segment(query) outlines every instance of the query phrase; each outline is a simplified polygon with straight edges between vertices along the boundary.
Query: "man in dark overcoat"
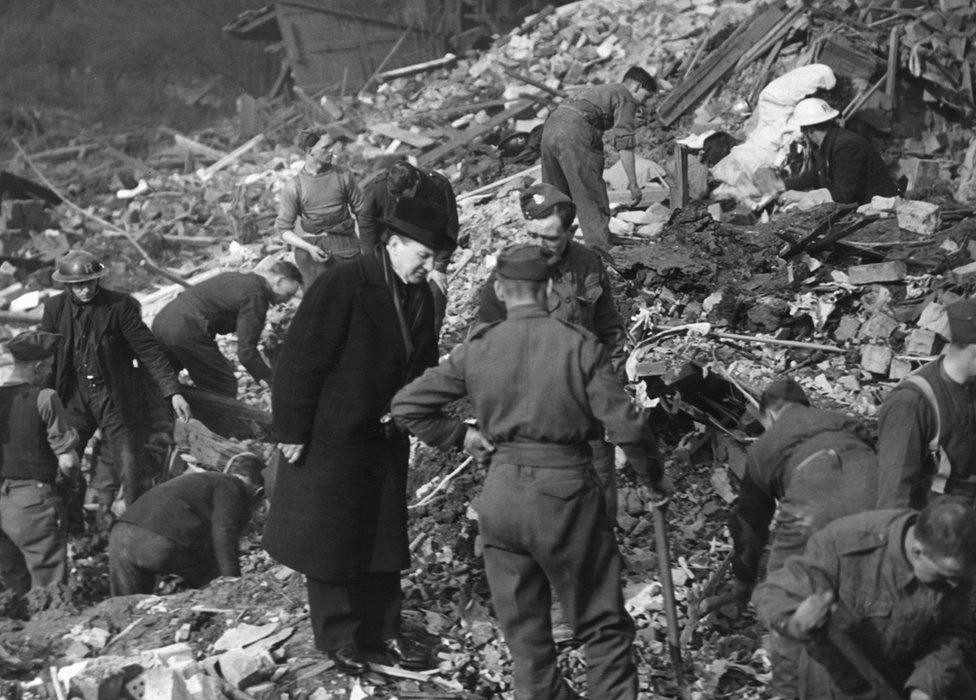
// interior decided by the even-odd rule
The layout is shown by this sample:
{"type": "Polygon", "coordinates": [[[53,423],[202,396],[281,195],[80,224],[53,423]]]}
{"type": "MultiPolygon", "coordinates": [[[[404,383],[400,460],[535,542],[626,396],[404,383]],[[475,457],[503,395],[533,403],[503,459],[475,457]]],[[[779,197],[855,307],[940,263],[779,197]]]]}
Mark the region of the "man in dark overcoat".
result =
{"type": "Polygon", "coordinates": [[[39,330],[63,335],[54,360],[54,388],[67,408],[72,425],[79,433],[79,449],[83,450],[96,429],[100,429],[111,454],[114,473],[99,469],[92,483],[100,507],[104,512],[114,501],[120,481],[125,487],[125,500],[128,505],[151,486],[151,477],[146,468],[149,463],[141,432],[149,399],[142,370],[148,372],[162,396],[170,402],[178,417],[187,421],[190,408],[180,393],[177,378],[161,347],[141,318],[140,305],[131,295],[101,287],[100,280],[109,272],[101,262],[87,251],[70,251],[61,260],[52,278],[66,286],[66,292],[46,300],[39,330]]]}
{"type": "Polygon", "coordinates": [[[418,199],[401,199],[384,223],[390,237],[372,253],[328,269],[308,289],[294,317],[279,356],[272,392],[274,423],[284,457],[278,471],[264,536],[264,547],[278,561],[306,575],[311,620],[317,649],[327,652],[341,670],[354,674],[367,670],[365,654],[374,651],[392,654],[401,664],[424,664],[427,653],[401,636],[398,627],[401,600],[400,571],[408,566],[406,487],[409,441],[389,420],[390,401],[397,390],[437,362],[432,300],[426,277],[433,268],[436,251],[450,249],[454,242],[446,235],[447,219],[444,209],[418,199]]]}

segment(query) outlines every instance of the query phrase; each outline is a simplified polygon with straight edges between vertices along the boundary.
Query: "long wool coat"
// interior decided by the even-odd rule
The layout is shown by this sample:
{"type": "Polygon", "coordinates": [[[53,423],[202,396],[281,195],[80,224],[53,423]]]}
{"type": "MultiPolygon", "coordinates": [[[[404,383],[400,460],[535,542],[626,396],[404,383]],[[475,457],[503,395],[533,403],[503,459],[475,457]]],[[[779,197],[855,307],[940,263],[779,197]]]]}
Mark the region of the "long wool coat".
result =
{"type": "Polygon", "coordinates": [[[381,421],[395,392],[437,361],[432,299],[425,282],[418,314],[407,320],[414,349],[408,356],[391,291],[383,274],[385,250],[330,268],[309,287],[293,319],[276,366],[272,395],[275,430],[280,442],[307,445],[297,465],[281,459],[264,534],[264,547],[276,560],[311,577],[329,581],[347,580],[365,571],[396,571],[408,567],[406,484],[408,442],[405,434],[387,438],[381,421]]]}

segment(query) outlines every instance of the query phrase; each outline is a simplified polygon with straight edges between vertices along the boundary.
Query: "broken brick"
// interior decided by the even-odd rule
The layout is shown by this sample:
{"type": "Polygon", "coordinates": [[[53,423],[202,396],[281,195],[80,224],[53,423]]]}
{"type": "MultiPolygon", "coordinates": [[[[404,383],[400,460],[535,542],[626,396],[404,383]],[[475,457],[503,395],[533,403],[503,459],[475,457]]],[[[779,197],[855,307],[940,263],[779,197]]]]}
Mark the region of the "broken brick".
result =
{"type": "Polygon", "coordinates": [[[929,356],[935,353],[938,341],[938,337],[936,333],[927,329],[917,328],[913,329],[906,340],[905,349],[905,354],[916,356],[929,356]]]}
{"type": "Polygon", "coordinates": [[[892,333],[899,325],[898,321],[885,313],[880,312],[876,312],[864,323],[859,332],[857,337],[872,340],[881,340],[889,338],[892,333]]]}
{"type": "Polygon", "coordinates": [[[902,261],[887,261],[887,262],[850,266],[847,272],[850,283],[857,285],[901,281],[907,274],[906,264],[902,261]]]}
{"type": "Polygon", "coordinates": [[[861,356],[860,363],[862,368],[873,374],[887,375],[893,358],[893,351],[886,345],[865,344],[861,348],[861,356]]]}

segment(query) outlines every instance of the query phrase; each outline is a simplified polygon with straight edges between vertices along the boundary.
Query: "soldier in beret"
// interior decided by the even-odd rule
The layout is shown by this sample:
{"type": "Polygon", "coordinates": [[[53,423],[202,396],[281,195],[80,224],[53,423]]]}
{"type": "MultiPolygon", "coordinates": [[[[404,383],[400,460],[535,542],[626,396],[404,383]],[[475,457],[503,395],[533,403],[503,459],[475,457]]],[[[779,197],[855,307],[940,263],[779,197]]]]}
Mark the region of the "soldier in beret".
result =
{"type": "Polygon", "coordinates": [[[7,347],[14,360],[12,371],[0,387],[0,574],[6,587],[18,594],[25,594],[31,589],[62,583],[67,581],[67,524],[63,504],[55,486],[63,475],[72,476],[80,464],[75,450],[79,434],[70,424],[66,410],[54,390],[42,387],[51,371],[53,357],[61,340],[58,334],[28,330],[8,341],[7,347]]]}
{"type": "Polygon", "coordinates": [[[635,120],[638,107],[657,91],[657,82],[646,70],[633,65],[626,72],[621,83],[587,86],[563,101],[552,113],[543,127],[541,147],[542,179],[572,198],[579,208],[580,223],[586,244],[604,256],[609,257],[609,234],[610,208],[606,185],[603,180],[605,160],[603,141],[604,132],[611,132],[613,146],[618,152],[628,180],[628,188],[636,206],[641,200],[641,190],[637,182],[635,166],[635,120]]]}
{"type": "MultiPolygon", "coordinates": [[[[528,234],[544,251],[552,284],[546,297],[546,307],[551,316],[583,327],[595,335],[608,353],[613,369],[622,377],[627,356],[624,346],[626,335],[623,321],[615,306],[605,265],[598,255],[587,247],[572,240],[576,208],[571,199],[550,184],[540,183],[524,189],[519,196],[528,234]]],[[[614,471],[614,451],[602,437],[592,442],[593,464],[606,493],[608,522],[612,528],[616,525],[617,495],[614,471]]],[[[494,271],[480,293],[479,320],[487,323],[502,320],[506,317],[505,307],[494,291],[494,282],[497,277],[494,271]]]]}
{"type": "Polygon", "coordinates": [[[591,467],[590,443],[606,433],[622,447],[644,484],[666,497],[672,490],[659,461],[655,441],[643,415],[631,401],[610,366],[605,348],[585,329],[550,316],[546,307],[549,262],[539,245],[513,245],[500,255],[493,287],[507,309],[507,319],[480,325],[439,365],[405,387],[394,397],[391,410],[395,420],[423,441],[444,450],[462,446],[482,461],[491,462],[477,509],[486,569],[495,611],[512,654],[514,695],[517,700],[578,697],[567,685],[558,668],[549,612],[553,593],[557,593],[576,636],[586,645],[588,662],[588,695],[593,698],[637,698],[637,676],[632,654],[634,626],[625,609],[620,583],[621,561],[613,534],[606,526],[605,501],[591,467]],[[445,405],[466,395],[470,399],[478,425],[477,429],[443,413],[445,405]]]}
{"type": "Polygon", "coordinates": [[[920,510],[936,493],[956,494],[976,503],[976,407],[976,389],[973,382],[976,377],[976,299],[965,299],[951,304],[946,308],[951,339],[943,355],[924,366],[898,384],[884,400],[879,416],[879,461],[881,469],[877,507],[881,508],[912,507],[920,510]]]}
{"type": "Polygon", "coordinates": [[[395,392],[438,360],[431,294],[427,281],[437,251],[451,249],[455,243],[447,234],[448,218],[443,208],[422,200],[402,198],[384,222],[389,237],[374,252],[329,268],[307,289],[282,346],[271,392],[274,424],[286,462],[278,468],[263,544],[272,557],[306,575],[311,622],[317,648],[329,654],[340,670],[354,675],[367,671],[367,652],[388,653],[403,665],[427,665],[429,653],[400,634],[400,571],[410,564],[407,536],[406,482],[409,451],[408,437],[389,422],[389,404],[395,392]]]}

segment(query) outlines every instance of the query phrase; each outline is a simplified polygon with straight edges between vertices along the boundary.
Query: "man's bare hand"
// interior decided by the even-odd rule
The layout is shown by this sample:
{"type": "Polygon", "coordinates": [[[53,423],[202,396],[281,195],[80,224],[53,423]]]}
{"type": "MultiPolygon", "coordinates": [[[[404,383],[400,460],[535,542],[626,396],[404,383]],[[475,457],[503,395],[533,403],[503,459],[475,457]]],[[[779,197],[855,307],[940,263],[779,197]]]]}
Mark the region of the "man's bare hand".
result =
{"type": "Polygon", "coordinates": [[[483,464],[489,461],[490,456],[495,450],[495,446],[488,438],[483,435],[479,429],[473,426],[468,426],[464,439],[464,448],[479,464],[483,464]]]}
{"type": "Polygon", "coordinates": [[[909,696],[910,700],[933,700],[930,694],[922,690],[913,687],[909,696]]]}
{"type": "Polygon", "coordinates": [[[635,183],[629,183],[628,190],[631,196],[631,206],[637,206],[641,202],[643,195],[641,188],[635,183]]]}
{"type": "Polygon", "coordinates": [[[814,632],[826,623],[834,603],[834,593],[830,589],[822,592],[812,594],[806,598],[794,612],[787,623],[786,630],[788,636],[800,640],[808,640],[814,632]]]}
{"type": "Polygon", "coordinates": [[[330,254],[326,251],[319,247],[314,245],[311,245],[306,249],[313,261],[320,263],[326,263],[330,258],[330,254]]]}
{"type": "Polygon", "coordinates": [[[279,443],[278,447],[289,463],[295,464],[300,458],[304,450],[305,444],[293,444],[279,443]]]}
{"type": "Polygon", "coordinates": [[[440,290],[445,296],[447,293],[447,274],[444,272],[433,270],[428,275],[428,280],[432,281],[440,290]]]}
{"type": "Polygon", "coordinates": [[[184,423],[189,421],[192,416],[189,405],[184,397],[180,394],[174,394],[171,398],[171,403],[178,419],[184,423]]]}
{"type": "Polygon", "coordinates": [[[80,465],[80,461],[78,456],[74,451],[67,453],[57,455],[59,470],[66,476],[74,476],[80,465]]]}

